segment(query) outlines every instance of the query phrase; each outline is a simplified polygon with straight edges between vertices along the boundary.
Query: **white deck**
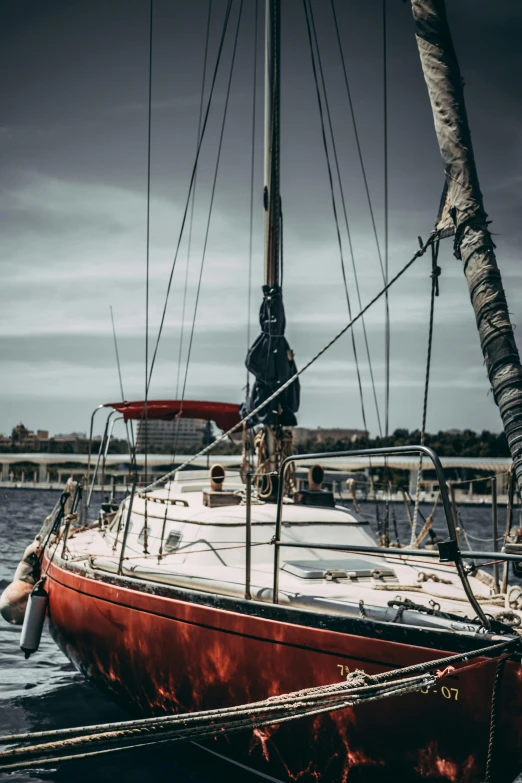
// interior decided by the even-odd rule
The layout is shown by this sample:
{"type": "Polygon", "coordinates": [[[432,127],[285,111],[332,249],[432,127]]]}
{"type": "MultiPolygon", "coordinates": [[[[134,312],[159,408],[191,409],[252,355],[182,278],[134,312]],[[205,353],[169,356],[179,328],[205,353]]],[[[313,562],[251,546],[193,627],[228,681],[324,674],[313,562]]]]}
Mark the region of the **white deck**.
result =
{"type": "MultiPolygon", "coordinates": [[[[209,490],[208,479],[203,471],[176,474],[176,480],[144,498],[137,493],[134,498],[122,569],[124,576],[241,598],[245,595],[245,561],[246,505],[209,508],[203,504],[203,490],[209,490]],[[148,526],[147,548],[144,552],[145,517],[148,526]]],[[[441,610],[462,616],[463,625],[407,610],[399,621],[425,626],[438,626],[455,631],[475,631],[464,620],[474,616],[454,566],[425,558],[401,555],[399,549],[391,549],[385,556],[303,548],[295,549],[284,547],[281,551],[279,602],[314,610],[350,616],[364,614],[377,619],[396,620],[397,609],[388,607],[389,600],[408,598],[429,608],[433,600],[441,610]],[[307,570],[290,564],[308,561],[317,564],[320,578],[305,578],[307,570]],[[322,573],[332,569],[332,560],[336,569],[346,569],[347,577],[322,573]],[[420,572],[445,581],[418,581],[420,572]]],[[[326,544],[376,545],[370,527],[343,507],[320,508],[284,503],[282,541],[326,544]]],[[[70,534],[67,557],[97,571],[117,573],[129,501],[126,497],[111,524],[104,529],[96,527],[70,534]]],[[[276,505],[254,503],[252,507],[251,594],[253,600],[272,601],[274,550],[271,540],[275,532],[276,505]]],[[[494,616],[503,610],[498,597],[493,597],[491,588],[475,577],[469,577],[470,585],[487,614],[494,616]]],[[[227,478],[224,489],[240,491],[244,488],[239,480],[227,478]]]]}

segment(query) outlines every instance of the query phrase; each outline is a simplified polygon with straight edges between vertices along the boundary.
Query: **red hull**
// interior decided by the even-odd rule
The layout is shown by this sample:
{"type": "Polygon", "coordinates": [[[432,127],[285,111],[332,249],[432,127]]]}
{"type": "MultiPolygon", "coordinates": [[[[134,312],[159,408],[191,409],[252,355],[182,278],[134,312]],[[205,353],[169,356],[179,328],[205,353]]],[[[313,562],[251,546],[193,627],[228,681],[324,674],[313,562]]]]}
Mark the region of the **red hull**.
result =
{"type": "MultiPolygon", "coordinates": [[[[111,578],[93,579],[51,563],[48,574],[51,629],[62,650],[90,678],[107,689],[116,700],[142,715],[222,707],[261,699],[271,695],[338,681],[348,669],[361,668],[370,674],[440,657],[457,650],[387,640],[382,625],[358,620],[359,625],[372,625],[371,636],[312,626],[328,626],[328,619],[282,607],[256,608],[244,602],[245,613],[223,606],[224,600],[166,588],[131,587],[128,580],[111,578]]],[[[480,668],[454,675],[434,692],[397,697],[327,715],[214,742],[211,747],[241,760],[279,778],[305,781],[420,780],[478,783],[483,780],[488,740],[491,691],[497,663],[493,661],[480,668]]],[[[501,716],[498,734],[496,783],[511,783],[522,767],[521,664],[509,661],[505,669],[500,706],[501,716]]],[[[410,631],[392,626],[402,639],[410,631]]]]}

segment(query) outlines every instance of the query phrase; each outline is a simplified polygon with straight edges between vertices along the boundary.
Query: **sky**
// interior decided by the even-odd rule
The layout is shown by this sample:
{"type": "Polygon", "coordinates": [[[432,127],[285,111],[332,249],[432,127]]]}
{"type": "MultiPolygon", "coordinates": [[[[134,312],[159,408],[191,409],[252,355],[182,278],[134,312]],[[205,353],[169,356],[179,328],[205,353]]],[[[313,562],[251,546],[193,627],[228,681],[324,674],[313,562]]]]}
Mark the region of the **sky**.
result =
{"type": "MultiPolygon", "coordinates": [[[[0,0],[0,432],[9,432],[16,423],[52,432],[87,431],[91,411],[99,403],[121,399],[110,318],[113,307],[125,398],[143,399],[145,378],[145,331],[149,45],[149,1],[137,0],[0,0]]],[[[246,380],[246,347],[257,335],[263,264],[263,2],[259,3],[257,48],[254,39],[255,0],[244,0],[197,314],[194,309],[239,5],[234,1],[198,168],[190,255],[187,229],[182,237],[149,397],[176,398],[186,381],[185,398],[242,402],[246,380]],[[253,62],[258,55],[254,152],[254,209],[251,276],[249,272],[253,62]],[[194,319],[194,333],[190,361],[186,370],[187,346],[194,319]],[[185,291],[185,316],[181,364],[179,359],[185,291]]],[[[282,0],[281,183],[284,217],[284,286],[288,338],[300,367],[349,320],[305,24],[301,0],[282,0]]],[[[466,98],[479,175],[514,325],[522,321],[521,219],[522,151],[522,7],[517,0],[461,0],[448,3],[450,23],[466,87],[466,98]]],[[[153,0],[150,229],[149,358],[154,349],[195,157],[209,0],[153,0]]],[[[409,4],[388,0],[387,41],[390,276],[402,267],[433,227],[443,182],[443,170],[417,51],[409,4]]],[[[436,310],[427,429],[501,429],[500,417],[490,394],[464,275],[447,239],[439,252],[442,274],[436,310]]],[[[339,25],[381,250],[384,242],[384,183],[382,5],[380,0],[336,0],[339,25]]],[[[383,285],[328,0],[313,1],[362,303],[368,302],[383,285]]],[[[390,429],[420,427],[429,315],[430,261],[426,255],[390,291],[391,361],[390,429]]],[[[361,428],[363,422],[351,339],[347,335],[302,376],[301,426],[361,428]]],[[[381,302],[368,312],[366,325],[382,423],[384,419],[384,309],[381,302]]],[[[361,327],[356,336],[368,428],[375,436],[379,432],[361,327]]],[[[209,40],[206,99],[224,17],[225,1],[213,0],[209,40]]],[[[352,311],[359,309],[344,220],[340,224],[352,311]]]]}

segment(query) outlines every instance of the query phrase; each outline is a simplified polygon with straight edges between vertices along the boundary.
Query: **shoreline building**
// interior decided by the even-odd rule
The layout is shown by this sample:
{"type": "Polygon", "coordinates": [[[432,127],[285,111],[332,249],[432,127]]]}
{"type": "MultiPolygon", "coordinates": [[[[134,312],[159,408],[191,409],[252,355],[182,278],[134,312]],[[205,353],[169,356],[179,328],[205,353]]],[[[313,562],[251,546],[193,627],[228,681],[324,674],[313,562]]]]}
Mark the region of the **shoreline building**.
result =
{"type": "Polygon", "coordinates": [[[199,450],[203,445],[206,421],[202,419],[182,418],[171,420],[157,420],[139,421],[138,426],[136,444],[137,452],[143,452],[146,446],[148,453],[169,453],[175,451],[179,453],[189,453],[193,450],[199,450]]]}
{"type": "Polygon", "coordinates": [[[353,442],[360,438],[364,438],[368,437],[368,431],[356,429],[326,428],[318,427],[314,429],[299,427],[293,429],[294,443],[297,444],[302,443],[308,440],[313,440],[319,444],[328,441],[344,441],[348,440],[353,442]]]}

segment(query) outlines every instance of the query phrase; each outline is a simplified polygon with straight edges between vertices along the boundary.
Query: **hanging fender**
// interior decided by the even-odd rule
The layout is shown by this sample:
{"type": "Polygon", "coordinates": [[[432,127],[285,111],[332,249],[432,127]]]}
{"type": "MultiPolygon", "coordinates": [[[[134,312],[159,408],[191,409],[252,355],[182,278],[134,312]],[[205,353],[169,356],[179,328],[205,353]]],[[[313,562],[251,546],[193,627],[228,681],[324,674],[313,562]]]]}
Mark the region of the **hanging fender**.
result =
{"type": "Polygon", "coordinates": [[[20,641],[20,647],[25,654],[25,658],[28,659],[30,655],[38,650],[48,605],[48,594],[43,585],[44,580],[40,580],[36,585],[29,596],[22,629],[20,641]]]}
{"type": "Polygon", "coordinates": [[[18,565],[12,582],[7,586],[0,597],[0,614],[9,624],[22,625],[24,618],[30,594],[40,578],[40,561],[38,556],[39,542],[34,540],[26,549],[22,559],[18,565]]]}

